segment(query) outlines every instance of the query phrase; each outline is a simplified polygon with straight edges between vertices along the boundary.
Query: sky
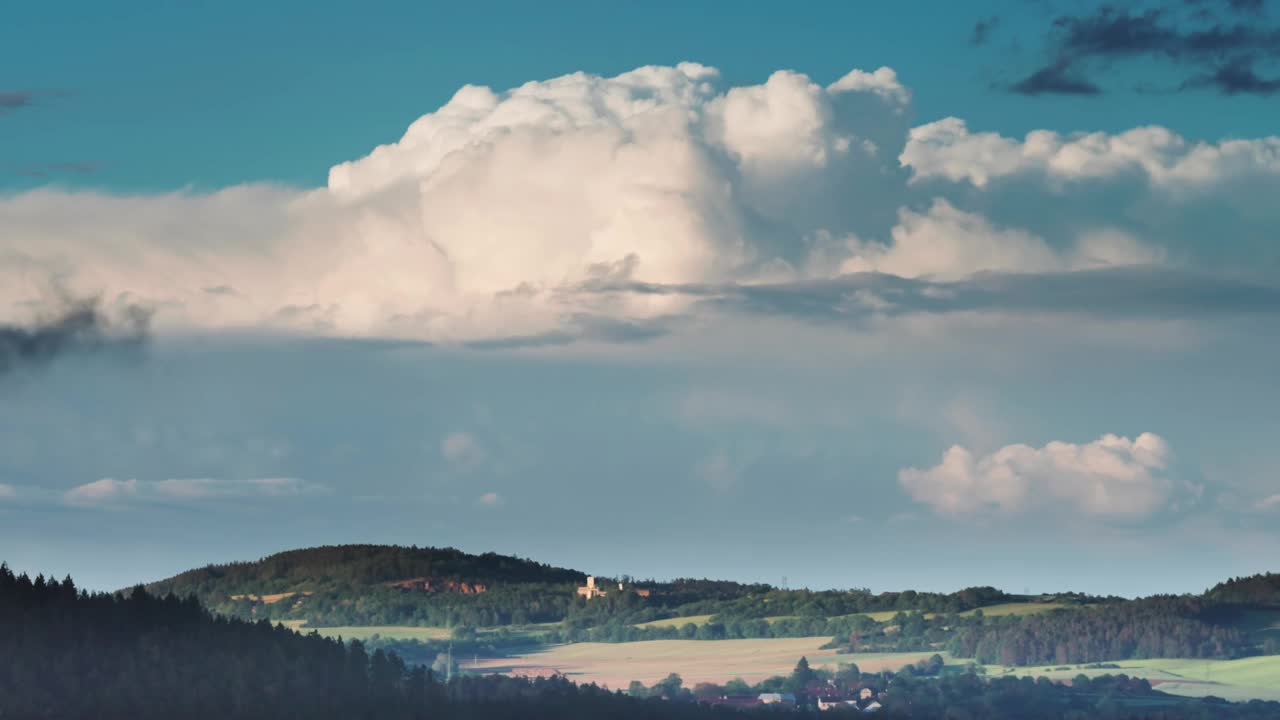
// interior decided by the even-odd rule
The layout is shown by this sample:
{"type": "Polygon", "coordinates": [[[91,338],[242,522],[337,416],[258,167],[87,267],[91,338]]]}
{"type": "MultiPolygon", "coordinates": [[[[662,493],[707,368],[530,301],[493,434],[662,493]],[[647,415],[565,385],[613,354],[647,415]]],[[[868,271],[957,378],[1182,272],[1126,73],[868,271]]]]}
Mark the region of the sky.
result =
{"type": "Polygon", "coordinates": [[[112,589],[200,566],[317,544],[385,542],[504,552],[606,575],[718,577],[807,587],[944,590],[990,584],[1015,592],[1081,591],[1125,595],[1200,591],[1226,577],[1271,570],[1280,533],[1280,384],[1273,379],[1280,350],[1280,51],[1280,8],[1265,0],[1187,0],[1182,3],[918,2],[723,5],[718,3],[559,4],[301,3],[42,3],[10,9],[0,34],[0,558],[19,570],[72,575],[84,586],[112,589]]]}

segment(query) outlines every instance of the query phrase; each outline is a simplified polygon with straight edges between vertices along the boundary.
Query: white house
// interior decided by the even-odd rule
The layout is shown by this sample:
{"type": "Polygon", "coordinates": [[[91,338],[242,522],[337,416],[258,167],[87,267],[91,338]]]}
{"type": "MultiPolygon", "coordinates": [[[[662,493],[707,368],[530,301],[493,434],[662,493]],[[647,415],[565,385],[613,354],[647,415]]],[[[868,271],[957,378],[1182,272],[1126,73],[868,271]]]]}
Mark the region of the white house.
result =
{"type": "Polygon", "coordinates": [[[795,705],[797,701],[793,693],[761,693],[758,699],[763,704],[772,704],[795,705]]]}

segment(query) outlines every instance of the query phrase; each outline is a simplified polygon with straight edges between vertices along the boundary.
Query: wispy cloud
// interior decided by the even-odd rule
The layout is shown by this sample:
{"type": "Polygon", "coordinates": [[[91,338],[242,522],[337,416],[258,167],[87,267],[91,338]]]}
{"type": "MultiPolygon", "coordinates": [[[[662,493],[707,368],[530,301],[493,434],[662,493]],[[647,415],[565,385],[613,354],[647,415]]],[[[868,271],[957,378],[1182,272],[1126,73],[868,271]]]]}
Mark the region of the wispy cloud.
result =
{"type": "Polygon", "coordinates": [[[99,163],[84,161],[76,162],[51,162],[35,164],[27,164],[17,167],[16,171],[18,175],[30,178],[45,180],[68,175],[90,175],[99,171],[100,167],[99,163]]]}
{"type": "Polygon", "coordinates": [[[175,502],[179,503],[258,498],[289,498],[328,492],[326,487],[297,478],[279,477],[243,479],[191,478],[168,479],[156,481],[142,481],[135,479],[121,480],[106,478],[75,487],[65,492],[62,497],[66,504],[82,507],[119,507],[140,503],[175,502]]]}
{"type": "Polygon", "coordinates": [[[68,504],[80,506],[94,506],[115,505],[137,497],[139,490],[139,483],[136,479],[120,480],[109,478],[104,478],[69,489],[62,497],[68,504]]]}
{"type": "Polygon", "coordinates": [[[1263,498],[1255,503],[1255,508],[1259,510],[1269,511],[1276,510],[1280,510],[1280,493],[1263,498]]]}

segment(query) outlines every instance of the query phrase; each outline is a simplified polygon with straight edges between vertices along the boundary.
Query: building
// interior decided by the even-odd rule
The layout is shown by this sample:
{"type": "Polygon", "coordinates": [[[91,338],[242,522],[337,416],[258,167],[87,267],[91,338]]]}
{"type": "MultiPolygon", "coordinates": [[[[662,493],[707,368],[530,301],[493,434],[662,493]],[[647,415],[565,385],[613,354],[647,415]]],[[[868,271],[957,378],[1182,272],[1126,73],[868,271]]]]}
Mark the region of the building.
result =
{"type": "MultiPolygon", "coordinates": [[[[581,596],[589,600],[593,598],[606,596],[608,592],[598,585],[594,576],[588,576],[586,580],[586,585],[577,588],[577,595],[581,596]]],[[[646,589],[638,589],[632,588],[632,592],[636,593],[639,597],[646,598],[650,596],[650,590],[646,589]]],[[[620,593],[626,590],[625,584],[619,581],[617,588],[620,593]]]]}
{"type": "MultiPolygon", "coordinates": [[[[606,596],[607,592],[596,585],[594,576],[587,576],[586,585],[577,588],[577,594],[589,600],[593,598],[606,596]]],[[[622,588],[621,582],[618,589],[622,588]]]]}
{"type": "Polygon", "coordinates": [[[794,706],[796,703],[796,699],[793,693],[761,693],[758,697],[761,704],[770,705],[774,704],[794,706]]]}
{"type": "Polygon", "coordinates": [[[705,702],[713,706],[722,706],[738,708],[744,708],[757,706],[762,703],[756,695],[723,695],[705,702]]]}

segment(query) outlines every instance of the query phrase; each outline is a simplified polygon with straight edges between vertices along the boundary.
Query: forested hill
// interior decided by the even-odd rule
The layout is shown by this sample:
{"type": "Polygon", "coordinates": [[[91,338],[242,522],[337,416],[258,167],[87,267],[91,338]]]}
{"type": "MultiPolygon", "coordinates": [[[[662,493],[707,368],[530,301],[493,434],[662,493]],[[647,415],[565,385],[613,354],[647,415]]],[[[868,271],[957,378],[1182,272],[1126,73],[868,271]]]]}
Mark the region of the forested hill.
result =
{"type": "Polygon", "coordinates": [[[1241,605],[1280,608],[1280,574],[1266,573],[1247,577],[1234,578],[1218,584],[1209,590],[1205,595],[1207,599],[1219,604],[1241,605]]]}
{"type": "Polygon", "coordinates": [[[379,545],[341,545],[308,548],[281,552],[256,561],[209,565],[148,585],[149,590],[164,593],[207,595],[214,592],[267,594],[312,591],[335,587],[351,587],[430,579],[448,587],[449,583],[475,585],[531,583],[558,584],[579,584],[586,578],[583,573],[516,557],[489,553],[474,555],[452,548],[379,545]]]}
{"type": "MultiPolygon", "coordinates": [[[[885,610],[919,610],[925,612],[960,612],[1009,599],[1004,593],[989,587],[970,588],[952,593],[784,590],[764,585],[700,579],[634,583],[624,579],[626,591],[617,591],[618,579],[597,578],[605,596],[588,601],[575,591],[586,579],[585,573],[492,553],[473,555],[452,549],[347,544],[282,552],[257,561],[206,566],[146,586],[156,594],[193,595],[217,613],[239,618],[306,621],[310,626],[409,625],[443,628],[520,626],[564,622],[570,631],[613,624],[628,626],[667,618],[715,614],[726,618],[755,619],[782,615],[814,619],[885,610]]],[[[810,634],[825,634],[825,627],[811,629],[810,634]]]]}

